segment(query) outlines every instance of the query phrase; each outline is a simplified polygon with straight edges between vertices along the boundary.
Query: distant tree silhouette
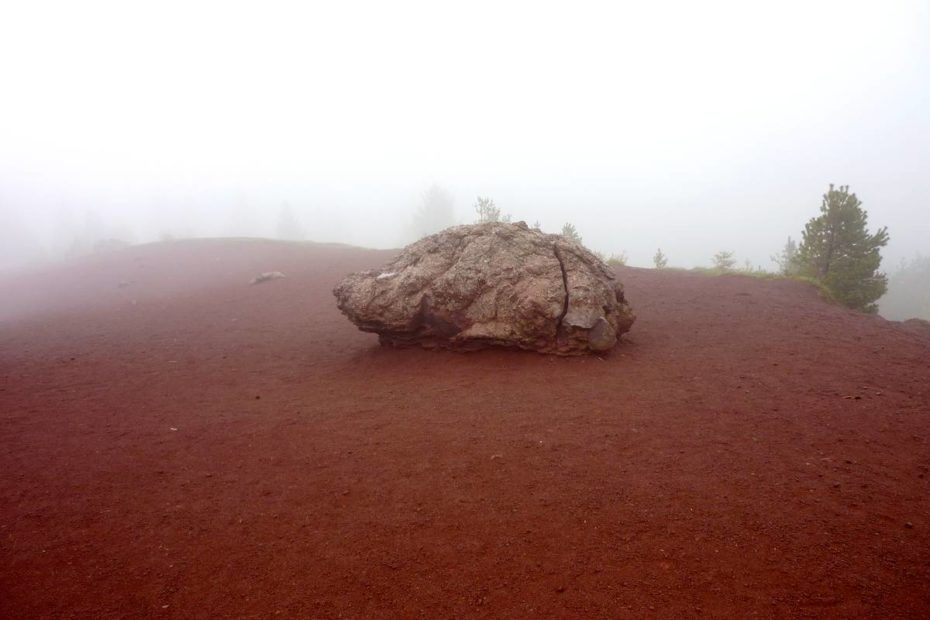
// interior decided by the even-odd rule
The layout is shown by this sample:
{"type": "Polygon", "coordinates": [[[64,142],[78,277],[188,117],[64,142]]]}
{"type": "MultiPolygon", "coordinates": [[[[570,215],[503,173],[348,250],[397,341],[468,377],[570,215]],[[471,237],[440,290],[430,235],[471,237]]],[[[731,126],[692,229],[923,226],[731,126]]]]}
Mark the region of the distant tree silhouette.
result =
{"type": "Polygon", "coordinates": [[[293,212],[289,204],[285,202],[280,209],[278,219],[276,230],[276,238],[283,240],[290,240],[295,241],[305,239],[305,233],[298,218],[293,212]]]}
{"type": "Polygon", "coordinates": [[[578,232],[573,224],[569,223],[565,223],[562,228],[561,233],[562,235],[571,239],[580,244],[582,243],[582,238],[578,232]]]}
{"type": "Polygon", "coordinates": [[[774,262],[778,265],[780,274],[787,276],[795,276],[800,274],[802,270],[797,243],[789,236],[783,248],[780,253],[771,257],[774,262]]]}
{"type": "Polygon", "coordinates": [[[66,255],[70,257],[80,256],[91,253],[95,251],[95,243],[99,240],[107,236],[107,227],[104,221],[98,213],[92,209],[87,208],[84,212],[82,225],[78,225],[74,227],[75,232],[66,255]]]}
{"type": "Polygon", "coordinates": [[[719,251],[714,255],[713,260],[714,268],[723,271],[732,271],[736,263],[733,251],[719,251]]]}
{"type": "Polygon", "coordinates": [[[448,191],[436,184],[432,184],[422,195],[421,203],[414,215],[412,228],[414,234],[418,239],[444,229],[455,224],[454,209],[454,199],[448,191]]]}
{"type": "Polygon", "coordinates": [[[0,271],[12,266],[18,266],[38,258],[43,255],[43,248],[25,222],[23,214],[15,209],[5,209],[0,206],[0,271]]]}
{"type": "Polygon", "coordinates": [[[876,313],[878,308],[876,301],[887,291],[887,276],[879,271],[881,260],[880,249],[888,243],[887,228],[882,228],[874,233],[869,233],[867,228],[868,220],[867,212],[861,208],[861,201],[844,186],[836,188],[831,183],[828,191],[823,197],[819,216],[813,218],[806,224],[798,251],[802,273],[820,281],[838,301],[849,307],[870,313],[876,313]]]}
{"type": "Polygon", "coordinates": [[[660,248],[659,248],[653,257],[653,261],[656,269],[664,269],[667,265],[667,258],[660,248]]]}
{"type": "Polygon", "coordinates": [[[930,257],[916,257],[908,262],[903,262],[898,270],[889,278],[887,294],[879,300],[881,316],[893,320],[904,320],[912,318],[930,320],[930,257]]]}
{"type": "Polygon", "coordinates": [[[476,216],[476,223],[499,222],[510,222],[511,218],[510,214],[502,214],[501,211],[489,197],[484,197],[478,196],[475,206],[476,216]]]}

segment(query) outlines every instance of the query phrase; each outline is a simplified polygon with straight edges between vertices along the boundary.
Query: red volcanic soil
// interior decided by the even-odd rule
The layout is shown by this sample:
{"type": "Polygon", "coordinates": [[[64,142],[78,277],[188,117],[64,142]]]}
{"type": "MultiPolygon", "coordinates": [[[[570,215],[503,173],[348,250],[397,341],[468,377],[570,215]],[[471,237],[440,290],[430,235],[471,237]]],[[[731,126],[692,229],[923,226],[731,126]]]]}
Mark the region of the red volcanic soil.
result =
{"type": "Polygon", "coordinates": [[[463,354],[382,348],[338,313],[330,289],[348,271],[380,266],[392,253],[335,246],[218,239],[140,246],[0,282],[0,618],[541,617],[616,618],[754,617],[925,618],[930,614],[930,328],[858,314],[822,301],[812,287],[801,282],[625,268],[618,271],[639,319],[610,356],[566,359],[502,350],[463,354]],[[249,287],[257,272],[281,270],[287,278],[249,287]]]}

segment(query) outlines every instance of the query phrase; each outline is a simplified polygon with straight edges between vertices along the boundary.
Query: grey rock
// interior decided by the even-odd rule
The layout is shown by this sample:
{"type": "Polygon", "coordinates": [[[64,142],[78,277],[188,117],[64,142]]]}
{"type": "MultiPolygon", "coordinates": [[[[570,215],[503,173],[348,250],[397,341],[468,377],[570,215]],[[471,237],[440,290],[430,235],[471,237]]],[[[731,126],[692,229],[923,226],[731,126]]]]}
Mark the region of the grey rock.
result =
{"type": "Polygon", "coordinates": [[[278,271],[271,272],[265,272],[261,273],[251,280],[250,283],[252,285],[259,284],[273,280],[285,278],[285,276],[282,272],[278,271]]]}
{"type": "Polygon", "coordinates": [[[530,229],[523,223],[495,223],[455,226],[411,244],[382,269],[350,274],[334,290],[338,306],[360,330],[377,333],[383,345],[471,350],[492,346],[512,347],[560,355],[608,352],[631,326],[635,318],[612,269],[583,246],[567,238],[530,229]]]}

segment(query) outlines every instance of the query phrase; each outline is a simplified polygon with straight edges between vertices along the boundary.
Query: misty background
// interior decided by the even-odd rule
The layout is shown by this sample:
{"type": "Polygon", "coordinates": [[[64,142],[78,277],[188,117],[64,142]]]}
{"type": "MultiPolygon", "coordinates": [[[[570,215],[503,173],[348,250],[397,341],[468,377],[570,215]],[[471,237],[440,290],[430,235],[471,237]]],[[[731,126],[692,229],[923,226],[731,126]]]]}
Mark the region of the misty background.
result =
{"type": "Polygon", "coordinates": [[[732,250],[739,262],[773,269],[771,257],[815,215],[829,183],[848,184],[869,214],[870,228],[889,227],[882,268],[890,274],[930,249],[930,4],[914,0],[885,2],[503,2],[435,3],[28,2],[4,5],[0,16],[0,272],[91,251],[101,239],[140,243],[180,237],[282,236],[282,220],[302,239],[381,248],[400,247],[416,238],[414,218],[426,191],[435,184],[452,195],[456,223],[472,223],[476,196],[490,196],[502,211],[552,233],[572,221],[588,247],[609,254],[625,252],[633,266],[648,266],[660,246],[674,267],[709,265],[714,252],[732,250]]]}

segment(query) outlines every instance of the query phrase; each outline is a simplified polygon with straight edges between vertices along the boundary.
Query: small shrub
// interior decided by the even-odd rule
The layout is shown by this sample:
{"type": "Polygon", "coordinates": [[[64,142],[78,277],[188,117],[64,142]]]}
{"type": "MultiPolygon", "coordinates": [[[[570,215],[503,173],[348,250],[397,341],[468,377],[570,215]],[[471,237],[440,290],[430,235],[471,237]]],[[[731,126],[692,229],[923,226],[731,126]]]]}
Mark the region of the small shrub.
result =
{"type": "Polygon", "coordinates": [[[722,272],[727,272],[732,271],[736,263],[733,251],[720,251],[714,255],[713,260],[714,268],[722,272]]]}
{"type": "Polygon", "coordinates": [[[625,251],[623,251],[619,254],[612,254],[607,258],[606,263],[611,266],[625,266],[628,261],[628,257],[625,251]]]}
{"type": "Polygon", "coordinates": [[[489,197],[484,197],[478,196],[474,207],[477,214],[476,223],[499,222],[509,223],[511,220],[511,214],[502,214],[501,211],[489,197]]]}

